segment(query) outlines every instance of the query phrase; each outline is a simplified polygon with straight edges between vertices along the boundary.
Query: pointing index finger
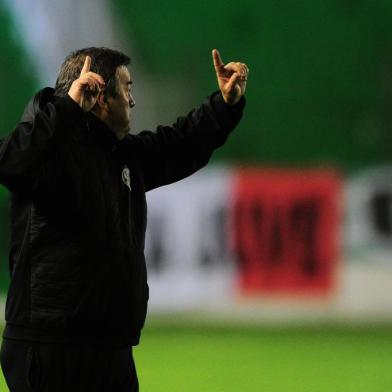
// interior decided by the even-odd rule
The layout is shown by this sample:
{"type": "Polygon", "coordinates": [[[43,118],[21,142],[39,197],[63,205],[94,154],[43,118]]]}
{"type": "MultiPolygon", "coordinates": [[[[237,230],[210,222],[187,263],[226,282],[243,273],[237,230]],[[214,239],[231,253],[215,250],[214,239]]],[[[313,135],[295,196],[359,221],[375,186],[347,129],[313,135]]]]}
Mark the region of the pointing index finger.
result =
{"type": "Polygon", "coordinates": [[[81,76],[89,72],[90,71],[91,63],[91,58],[90,56],[86,56],[85,59],[85,61],[82,69],[80,75],[81,76]]]}
{"type": "Polygon", "coordinates": [[[212,53],[215,70],[218,71],[224,66],[224,64],[217,49],[213,49],[212,53]]]}

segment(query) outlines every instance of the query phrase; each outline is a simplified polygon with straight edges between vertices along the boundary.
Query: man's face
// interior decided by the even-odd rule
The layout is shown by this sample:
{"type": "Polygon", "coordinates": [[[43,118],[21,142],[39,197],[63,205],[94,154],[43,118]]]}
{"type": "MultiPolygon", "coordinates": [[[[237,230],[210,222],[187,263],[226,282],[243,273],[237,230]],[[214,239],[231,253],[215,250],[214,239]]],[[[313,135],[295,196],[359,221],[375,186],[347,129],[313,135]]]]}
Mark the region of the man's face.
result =
{"type": "Polygon", "coordinates": [[[117,93],[115,97],[108,96],[107,102],[109,110],[106,122],[120,140],[126,136],[130,129],[130,114],[131,108],[136,104],[131,94],[131,87],[132,83],[129,71],[125,66],[120,66],[117,70],[117,84],[116,89],[117,93]]]}

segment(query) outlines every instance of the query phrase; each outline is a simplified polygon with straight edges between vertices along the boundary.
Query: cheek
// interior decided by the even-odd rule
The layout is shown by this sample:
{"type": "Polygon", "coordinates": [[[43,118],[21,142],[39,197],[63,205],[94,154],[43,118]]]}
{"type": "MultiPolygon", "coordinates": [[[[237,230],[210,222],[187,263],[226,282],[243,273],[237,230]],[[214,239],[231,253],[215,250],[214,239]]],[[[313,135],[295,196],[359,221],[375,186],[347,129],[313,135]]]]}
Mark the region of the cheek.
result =
{"type": "Polygon", "coordinates": [[[129,102],[125,101],[123,104],[122,109],[123,117],[127,118],[128,120],[130,113],[130,109],[129,102]]]}

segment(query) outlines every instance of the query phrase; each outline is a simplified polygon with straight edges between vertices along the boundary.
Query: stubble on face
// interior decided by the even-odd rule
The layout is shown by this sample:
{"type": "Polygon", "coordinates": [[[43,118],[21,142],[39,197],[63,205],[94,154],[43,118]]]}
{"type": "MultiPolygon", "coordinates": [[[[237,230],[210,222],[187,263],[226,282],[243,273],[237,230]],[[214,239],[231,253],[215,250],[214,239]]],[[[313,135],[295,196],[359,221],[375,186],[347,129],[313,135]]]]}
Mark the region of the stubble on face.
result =
{"type": "Polygon", "coordinates": [[[130,109],[135,105],[130,90],[132,82],[128,69],[124,66],[120,66],[117,70],[116,75],[116,89],[117,93],[115,97],[108,97],[108,103],[110,110],[110,119],[111,125],[110,127],[120,141],[122,139],[130,132],[130,109]]]}

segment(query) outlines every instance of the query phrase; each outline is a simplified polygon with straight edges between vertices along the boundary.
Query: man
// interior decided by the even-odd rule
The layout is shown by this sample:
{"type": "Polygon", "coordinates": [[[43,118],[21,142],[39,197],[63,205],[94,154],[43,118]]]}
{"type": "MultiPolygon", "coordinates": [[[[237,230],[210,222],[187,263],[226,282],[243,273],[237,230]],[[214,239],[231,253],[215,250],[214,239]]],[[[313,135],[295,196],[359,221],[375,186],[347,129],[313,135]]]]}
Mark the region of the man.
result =
{"type": "Polygon", "coordinates": [[[131,108],[136,104],[131,93],[132,79],[128,70],[129,58],[120,52],[105,48],[86,48],[73,53],[67,57],[60,70],[55,89],[45,88],[32,99],[14,131],[0,143],[0,180],[11,192],[11,233],[10,266],[11,279],[6,308],[6,324],[1,352],[2,369],[11,392],[138,391],[138,382],[132,355],[132,346],[137,345],[146,315],[148,292],[144,254],[144,243],[146,224],[146,205],[145,192],[189,176],[207,163],[214,149],[222,145],[241,118],[248,71],[246,64],[234,62],[224,65],[217,50],[212,53],[220,92],[212,95],[198,108],[181,118],[171,127],[158,126],[156,132],[144,131],[135,136],[129,134],[131,108]]]}

